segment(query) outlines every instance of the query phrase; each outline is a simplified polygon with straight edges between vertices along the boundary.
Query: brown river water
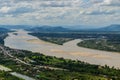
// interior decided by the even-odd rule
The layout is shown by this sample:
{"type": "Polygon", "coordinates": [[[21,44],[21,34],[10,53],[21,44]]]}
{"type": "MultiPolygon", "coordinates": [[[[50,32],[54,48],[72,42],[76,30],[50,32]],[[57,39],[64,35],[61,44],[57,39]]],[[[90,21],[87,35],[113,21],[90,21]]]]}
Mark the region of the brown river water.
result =
{"type": "Polygon", "coordinates": [[[8,34],[10,35],[4,40],[5,42],[5,46],[12,48],[19,49],[28,50],[30,51],[43,53],[43,54],[51,56],[62,57],[68,59],[78,60],[86,62],[93,64],[102,65],[104,66],[105,64],[111,67],[113,66],[117,68],[120,68],[120,53],[112,52],[103,51],[91,49],[80,47],[79,47],[76,45],[77,43],[83,41],[80,39],[78,39],[67,42],[62,45],[59,45],[46,42],[41,40],[34,36],[28,34],[29,32],[24,30],[18,29],[20,30],[16,30],[16,32],[12,32],[8,34]],[[13,34],[16,33],[17,33],[17,35],[13,34]]]}

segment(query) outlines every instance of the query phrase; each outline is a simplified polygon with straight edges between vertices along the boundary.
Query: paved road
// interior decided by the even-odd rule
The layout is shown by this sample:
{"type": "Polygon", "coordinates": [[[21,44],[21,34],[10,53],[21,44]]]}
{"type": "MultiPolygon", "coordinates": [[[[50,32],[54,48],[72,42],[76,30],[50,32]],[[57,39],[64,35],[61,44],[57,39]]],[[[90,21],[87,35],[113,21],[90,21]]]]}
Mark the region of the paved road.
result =
{"type": "MultiPolygon", "coordinates": [[[[23,64],[31,66],[29,65],[33,65],[25,62],[26,61],[19,60],[21,59],[14,57],[16,56],[13,56],[1,46],[0,45],[0,49],[3,51],[4,55],[6,55],[12,58],[16,61],[18,61],[23,64]]],[[[37,66],[36,64],[36,67],[49,69],[54,70],[67,70],[65,69],[59,68],[46,66],[37,66]]]]}
{"type": "Polygon", "coordinates": [[[20,74],[15,72],[11,72],[10,74],[17,77],[27,80],[36,80],[32,78],[25,75],[20,74]]]}
{"type": "Polygon", "coordinates": [[[9,52],[5,50],[1,45],[0,48],[3,52],[5,56],[6,55],[14,59],[15,60],[20,62],[21,63],[22,63],[26,65],[31,65],[15,57],[10,54],[9,53],[9,52]]]}

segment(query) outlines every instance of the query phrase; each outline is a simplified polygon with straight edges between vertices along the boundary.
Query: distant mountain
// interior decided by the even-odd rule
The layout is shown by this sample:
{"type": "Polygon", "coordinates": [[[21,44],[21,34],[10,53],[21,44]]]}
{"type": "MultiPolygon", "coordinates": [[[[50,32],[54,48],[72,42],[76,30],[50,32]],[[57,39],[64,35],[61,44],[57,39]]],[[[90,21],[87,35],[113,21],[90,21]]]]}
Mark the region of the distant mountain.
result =
{"type": "Polygon", "coordinates": [[[35,32],[67,32],[72,31],[70,29],[61,27],[61,26],[52,27],[50,26],[42,26],[40,27],[36,27],[29,29],[27,29],[27,30],[35,32]]]}
{"type": "Polygon", "coordinates": [[[91,28],[81,29],[75,30],[78,31],[84,31],[82,32],[86,31],[90,32],[88,31],[92,32],[93,31],[98,32],[96,31],[100,32],[104,31],[105,32],[116,31],[120,31],[120,24],[113,24],[115,25],[110,25],[105,27],[99,28],[91,28]]]}
{"type": "Polygon", "coordinates": [[[0,25],[0,28],[13,29],[24,29],[31,28],[33,26],[25,25],[0,25]]]}
{"type": "Polygon", "coordinates": [[[9,30],[4,28],[0,28],[0,32],[8,32],[9,30]]]}
{"type": "Polygon", "coordinates": [[[98,31],[120,31],[120,25],[115,24],[117,25],[112,25],[105,27],[97,29],[95,30],[98,31]]]}
{"type": "Polygon", "coordinates": [[[110,26],[99,28],[88,28],[90,29],[86,28],[82,29],[84,28],[75,29],[70,27],[65,28],[65,27],[58,26],[54,27],[50,26],[34,26],[33,28],[27,29],[27,30],[35,32],[86,32],[84,31],[88,32],[91,31],[89,32],[96,31],[120,31],[120,25],[110,25],[110,26]]]}
{"type": "Polygon", "coordinates": [[[86,32],[93,31],[120,31],[120,24],[114,24],[116,25],[111,25],[106,27],[98,28],[89,27],[85,26],[87,27],[83,26],[74,26],[76,27],[72,26],[74,27],[68,26],[63,26],[65,27],[59,26],[53,26],[55,27],[51,26],[45,26],[47,25],[43,26],[37,26],[23,25],[0,25],[1,30],[0,28],[1,31],[6,31],[8,29],[24,29],[35,32],[81,32],[88,31],[86,32]],[[5,28],[7,29],[4,29],[5,28]]]}
{"type": "Polygon", "coordinates": [[[65,28],[68,28],[72,30],[83,30],[94,29],[96,27],[92,26],[80,25],[76,25],[72,26],[65,26],[65,28]]]}

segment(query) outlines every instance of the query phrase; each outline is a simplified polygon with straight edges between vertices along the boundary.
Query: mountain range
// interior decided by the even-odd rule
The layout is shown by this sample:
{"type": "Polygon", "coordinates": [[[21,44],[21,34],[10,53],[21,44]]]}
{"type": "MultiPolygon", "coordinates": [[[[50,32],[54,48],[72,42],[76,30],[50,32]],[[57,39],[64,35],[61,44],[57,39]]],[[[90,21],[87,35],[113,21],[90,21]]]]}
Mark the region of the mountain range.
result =
{"type": "Polygon", "coordinates": [[[120,31],[120,24],[113,24],[115,25],[111,25],[99,28],[93,28],[89,29],[91,28],[86,28],[85,26],[85,29],[83,25],[81,29],[81,26],[76,26],[78,27],[77,29],[75,25],[75,29],[73,25],[73,27],[66,27],[62,26],[64,27],[60,26],[53,26],[55,27],[51,26],[36,26],[22,25],[0,25],[0,31],[6,31],[8,29],[25,29],[30,31],[39,32],[73,32],[88,31],[107,31],[105,32],[112,31],[120,31]],[[5,28],[7,29],[4,29],[5,28]]]}
{"type": "Polygon", "coordinates": [[[115,24],[117,25],[112,25],[105,27],[97,29],[95,30],[100,31],[120,31],[120,25],[115,24]]]}
{"type": "Polygon", "coordinates": [[[61,26],[52,27],[50,26],[39,26],[41,27],[36,27],[28,29],[26,30],[37,32],[69,32],[72,31],[68,28],[65,28],[61,26]]]}
{"type": "Polygon", "coordinates": [[[5,32],[10,31],[8,29],[4,28],[0,28],[0,32],[5,32]]]}
{"type": "Polygon", "coordinates": [[[106,32],[111,31],[120,31],[120,25],[119,25],[115,24],[117,25],[112,25],[100,28],[95,28],[89,29],[91,28],[87,29],[89,28],[75,29],[73,28],[75,27],[71,28],[67,28],[60,26],[53,27],[49,26],[44,26],[36,27],[28,29],[26,29],[31,31],[38,32],[74,32],[87,31],[106,31],[104,32],[108,31],[106,32]]]}

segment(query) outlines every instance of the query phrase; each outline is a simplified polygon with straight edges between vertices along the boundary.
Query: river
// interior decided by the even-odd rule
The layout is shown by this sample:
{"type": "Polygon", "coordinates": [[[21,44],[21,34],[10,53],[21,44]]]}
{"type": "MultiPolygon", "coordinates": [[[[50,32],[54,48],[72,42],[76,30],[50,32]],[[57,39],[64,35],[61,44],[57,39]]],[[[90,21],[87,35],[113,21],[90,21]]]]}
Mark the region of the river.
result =
{"type": "Polygon", "coordinates": [[[79,39],[78,39],[67,42],[62,45],[59,45],[46,42],[41,40],[34,36],[28,34],[29,32],[24,30],[18,29],[20,30],[16,30],[16,32],[12,32],[8,33],[9,36],[4,40],[5,42],[5,46],[12,48],[19,49],[28,50],[30,51],[43,53],[43,54],[51,56],[61,57],[69,59],[78,60],[84,61],[92,64],[105,65],[105,64],[111,67],[113,66],[117,68],[120,68],[120,53],[110,52],[97,50],[91,49],[80,47],[79,48],[76,44],[81,41],[83,40],[79,39]]]}

